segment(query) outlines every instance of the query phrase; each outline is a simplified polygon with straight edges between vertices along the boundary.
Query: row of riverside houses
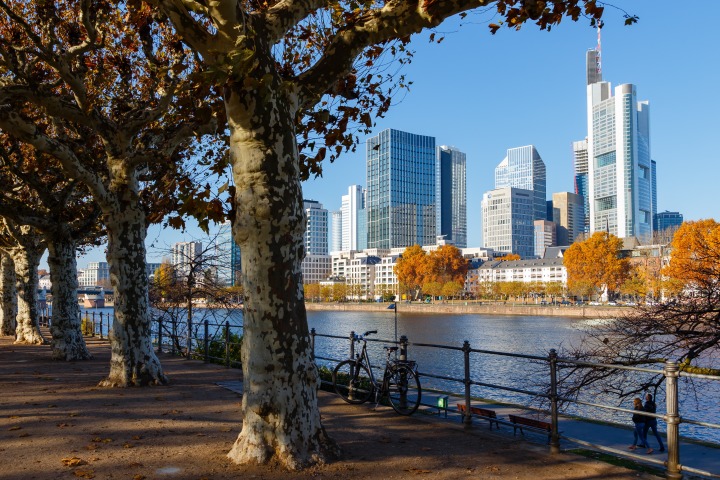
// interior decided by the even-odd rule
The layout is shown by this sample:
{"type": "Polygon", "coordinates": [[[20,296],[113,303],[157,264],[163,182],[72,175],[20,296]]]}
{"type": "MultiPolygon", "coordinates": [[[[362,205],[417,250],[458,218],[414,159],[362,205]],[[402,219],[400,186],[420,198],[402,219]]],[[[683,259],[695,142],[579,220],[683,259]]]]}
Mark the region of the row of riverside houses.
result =
{"type": "MultiPolygon", "coordinates": [[[[330,255],[331,274],[321,281],[304,283],[318,283],[322,286],[330,286],[338,284],[357,287],[349,291],[348,296],[359,300],[380,299],[385,294],[400,295],[399,284],[394,271],[395,265],[405,249],[400,247],[391,249],[368,249],[360,251],[337,252],[330,255]]],[[[545,249],[543,258],[512,261],[502,261],[494,259],[494,251],[483,248],[464,248],[460,249],[464,258],[468,260],[470,266],[465,283],[465,293],[473,293],[481,283],[510,282],[521,282],[526,283],[541,282],[545,283],[554,282],[567,286],[567,271],[563,263],[563,255],[567,247],[549,247],[545,249]]],[[[648,276],[659,275],[660,269],[670,260],[667,245],[642,245],[634,238],[629,238],[624,241],[622,256],[628,258],[631,263],[642,266],[648,276]]],[[[446,242],[439,238],[436,245],[421,247],[428,252],[433,251],[446,242]]]]}

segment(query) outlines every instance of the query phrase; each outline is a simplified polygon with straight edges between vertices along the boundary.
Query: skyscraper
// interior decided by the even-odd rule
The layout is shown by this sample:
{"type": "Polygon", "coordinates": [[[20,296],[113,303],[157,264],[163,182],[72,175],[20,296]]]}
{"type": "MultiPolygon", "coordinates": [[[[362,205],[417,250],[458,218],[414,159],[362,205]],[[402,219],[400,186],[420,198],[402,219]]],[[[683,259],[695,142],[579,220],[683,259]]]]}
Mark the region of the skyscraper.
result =
{"type": "Polygon", "coordinates": [[[467,203],[466,180],[466,155],[455,148],[446,146],[438,146],[437,151],[436,182],[437,234],[452,242],[457,248],[465,248],[467,244],[467,218],[466,207],[467,203]]]}
{"type": "Polygon", "coordinates": [[[584,201],[582,196],[567,192],[559,192],[552,195],[554,212],[553,221],[557,226],[557,245],[564,246],[572,244],[579,235],[584,232],[585,217],[584,212],[584,201]]]}
{"type": "Polygon", "coordinates": [[[574,177],[574,194],[582,196],[583,202],[583,217],[584,219],[583,232],[589,232],[589,221],[590,215],[588,189],[588,156],[587,137],[585,140],[573,142],[573,160],[575,176],[574,177]]]}
{"type": "Polygon", "coordinates": [[[241,284],[241,272],[242,272],[240,247],[235,242],[232,234],[231,223],[229,220],[220,225],[218,233],[216,237],[215,244],[216,265],[215,266],[218,281],[223,285],[237,286],[241,284]]]}
{"type": "Polygon", "coordinates": [[[330,229],[331,227],[330,244],[330,252],[338,252],[342,251],[343,224],[342,219],[342,210],[331,211],[331,222],[330,229]]]}
{"type": "Polygon", "coordinates": [[[200,263],[202,259],[202,255],[203,247],[202,242],[192,242],[178,242],[173,244],[171,252],[171,262],[175,269],[176,274],[182,277],[187,276],[191,271],[191,269],[196,270],[200,268],[200,263]]]}
{"type": "Polygon", "coordinates": [[[677,212],[664,211],[656,214],[655,217],[656,231],[661,232],[669,228],[676,228],[683,224],[683,216],[681,213],[677,212]]]}
{"type": "Polygon", "coordinates": [[[557,230],[557,226],[554,221],[542,220],[534,220],[534,256],[538,258],[542,258],[547,247],[557,246],[557,238],[556,234],[557,230]]]}
{"type": "Polygon", "coordinates": [[[313,200],[304,200],[304,207],[307,219],[307,226],[304,239],[304,244],[307,254],[318,255],[328,255],[328,212],[321,203],[313,200]]]}
{"type": "Polygon", "coordinates": [[[383,248],[406,247],[416,244],[423,245],[434,244],[436,239],[435,202],[435,138],[391,129],[387,129],[368,139],[366,145],[367,196],[366,196],[368,248],[383,248]]]}
{"type": "Polygon", "coordinates": [[[367,236],[365,208],[365,190],[359,185],[353,185],[348,188],[348,194],[342,196],[342,204],[341,208],[342,216],[342,236],[341,251],[361,250],[366,248],[367,242],[367,236]]]}
{"type": "Polygon", "coordinates": [[[316,283],[325,279],[329,275],[331,268],[331,259],[328,253],[328,210],[324,208],[322,204],[313,200],[304,200],[304,205],[307,221],[307,226],[304,239],[304,244],[306,252],[301,265],[303,276],[303,280],[305,284],[316,283]]]}
{"type": "Polygon", "coordinates": [[[591,232],[608,229],[612,233],[620,237],[636,236],[640,238],[649,238],[652,233],[653,205],[653,189],[649,126],[649,105],[647,101],[638,101],[636,87],[631,84],[622,84],[612,89],[609,82],[602,81],[600,74],[595,78],[588,78],[587,95],[588,155],[588,180],[589,220],[591,232]]]}
{"type": "Polygon", "coordinates": [[[508,149],[506,157],[502,161],[495,169],[495,188],[497,189],[509,187],[533,191],[533,220],[540,219],[546,219],[546,170],[545,165],[539,154],[533,145],[508,149]]]}
{"type": "Polygon", "coordinates": [[[533,190],[505,187],[486,192],[483,196],[482,205],[482,222],[484,247],[493,249],[498,252],[511,253],[517,254],[524,258],[530,258],[535,254],[534,241],[534,209],[535,203],[533,190]]]}

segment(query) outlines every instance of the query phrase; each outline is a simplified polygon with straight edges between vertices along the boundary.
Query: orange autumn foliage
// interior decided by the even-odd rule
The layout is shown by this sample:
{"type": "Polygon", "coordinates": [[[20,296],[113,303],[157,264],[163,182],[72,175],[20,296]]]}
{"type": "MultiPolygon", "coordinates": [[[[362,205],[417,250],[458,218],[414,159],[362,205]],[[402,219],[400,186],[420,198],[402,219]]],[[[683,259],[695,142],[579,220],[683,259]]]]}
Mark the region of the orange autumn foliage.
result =
{"type": "Polygon", "coordinates": [[[618,237],[606,232],[596,232],[585,241],[573,243],[565,253],[563,262],[567,270],[568,278],[568,286],[571,291],[588,292],[591,288],[596,293],[600,293],[603,287],[607,287],[609,292],[617,291],[628,276],[628,265],[626,260],[618,258],[623,243],[618,237]]]}
{"type": "Polygon", "coordinates": [[[667,286],[678,293],[685,287],[703,288],[715,283],[720,277],[720,224],[713,219],[684,222],[674,235],[671,245],[671,252],[670,263],[662,270],[662,274],[667,278],[667,286]]]}

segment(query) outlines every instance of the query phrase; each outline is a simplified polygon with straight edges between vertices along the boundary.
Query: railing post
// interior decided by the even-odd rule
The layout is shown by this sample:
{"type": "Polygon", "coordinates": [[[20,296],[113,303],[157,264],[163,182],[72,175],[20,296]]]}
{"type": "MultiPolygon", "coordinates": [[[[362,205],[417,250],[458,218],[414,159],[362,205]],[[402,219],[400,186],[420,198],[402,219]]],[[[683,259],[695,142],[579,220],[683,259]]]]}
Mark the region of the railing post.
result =
{"type": "Polygon", "coordinates": [[[312,328],[310,332],[310,336],[311,342],[310,344],[311,348],[311,355],[314,360],[315,356],[315,350],[316,332],[315,328],[312,328]]]}
{"type": "Polygon", "coordinates": [[[350,340],[350,358],[353,359],[355,358],[354,345],[355,336],[355,332],[351,330],[349,338],[350,340]]]}
{"type": "MultiPolygon", "coordinates": [[[[99,320],[99,325],[101,334],[100,335],[100,336],[102,340],[102,334],[103,316],[103,312],[99,312],[100,322],[99,320]]],[[[93,337],[95,336],[95,332],[96,328],[95,324],[93,324],[93,337]]],[[[109,312],[108,315],[108,324],[109,322],[109,312]]]]}
{"type": "Polygon", "coordinates": [[[471,397],[470,360],[470,352],[471,348],[469,342],[465,339],[462,349],[464,356],[464,374],[465,396],[464,400],[465,404],[465,412],[463,418],[464,427],[468,429],[472,427],[471,397]]]}
{"type": "Polygon", "coordinates": [[[209,320],[205,318],[204,323],[204,339],[203,337],[204,345],[204,363],[208,363],[209,361],[209,320]]]}
{"type": "Polygon", "coordinates": [[[556,454],[560,453],[560,442],[558,424],[558,406],[557,371],[557,352],[555,349],[551,349],[549,353],[550,377],[550,392],[551,414],[551,435],[550,448],[551,454],[556,454]]]}
{"type": "Polygon", "coordinates": [[[399,360],[402,361],[407,361],[407,353],[408,339],[405,335],[401,335],[399,342],[400,343],[399,356],[399,360]]]}
{"type": "Polygon", "coordinates": [[[679,368],[676,362],[666,361],[664,368],[664,373],[666,381],[666,414],[664,419],[667,425],[668,458],[666,465],[666,478],[671,479],[682,479],[682,474],[680,470],[679,433],[679,425],[681,421],[678,406],[678,386],[679,368]]]}
{"type": "Polygon", "coordinates": [[[230,338],[229,321],[227,321],[226,320],[224,330],[225,328],[225,350],[226,364],[226,368],[230,368],[230,344],[229,346],[230,338]]]}
{"type": "Polygon", "coordinates": [[[158,342],[157,351],[158,353],[162,353],[162,317],[159,317],[157,321],[158,328],[157,341],[158,342]]]}

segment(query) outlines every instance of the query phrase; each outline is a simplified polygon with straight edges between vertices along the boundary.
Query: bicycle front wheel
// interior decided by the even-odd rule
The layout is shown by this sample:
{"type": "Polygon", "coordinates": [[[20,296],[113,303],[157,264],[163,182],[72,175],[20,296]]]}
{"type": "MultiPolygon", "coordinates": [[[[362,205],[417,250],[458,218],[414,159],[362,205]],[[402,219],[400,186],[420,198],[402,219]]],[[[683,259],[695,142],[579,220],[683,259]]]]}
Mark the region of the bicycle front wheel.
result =
{"type": "Polygon", "coordinates": [[[393,409],[400,415],[410,415],[414,413],[420,405],[421,399],[421,388],[418,376],[414,370],[404,365],[400,365],[388,374],[387,382],[388,394],[388,399],[393,409]]]}
{"type": "Polygon", "coordinates": [[[358,361],[352,360],[345,360],[337,365],[333,372],[333,381],[335,392],[341,396],[343,400],[351,404],[360,404],[365,402],[370,398],[372,391],[372,385],[369,371],[363,364],[358,361]]]}

